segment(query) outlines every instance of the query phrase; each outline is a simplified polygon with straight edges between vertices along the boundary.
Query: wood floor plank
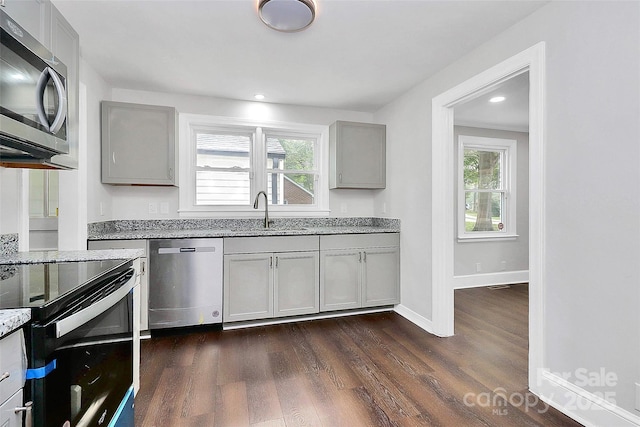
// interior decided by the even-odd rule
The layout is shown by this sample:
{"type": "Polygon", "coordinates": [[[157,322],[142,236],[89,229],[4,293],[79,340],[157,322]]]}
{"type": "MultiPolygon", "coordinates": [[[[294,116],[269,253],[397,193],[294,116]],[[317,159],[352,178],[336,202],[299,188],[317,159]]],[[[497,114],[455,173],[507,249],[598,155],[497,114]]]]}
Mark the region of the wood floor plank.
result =
{"type": "Polygon", "coordinates": [[[391,312],[259,327],[228,331],[197,329],[158,335],[142,342],[141,388],[136,398],[135,417],[137,426],[172,427],[201,427],[384,426],[478,426],[491,427],[540,426],[575,427],[579,424],[539,401],[527,390],[528,348],[528,292],[525,284],[499,290],[471,289],[455,291],[456,336],[442,339],[427,333],[401,316],[391,312]],[[517,398],[527,398],[531,404],[519,404],[517,398]]]}

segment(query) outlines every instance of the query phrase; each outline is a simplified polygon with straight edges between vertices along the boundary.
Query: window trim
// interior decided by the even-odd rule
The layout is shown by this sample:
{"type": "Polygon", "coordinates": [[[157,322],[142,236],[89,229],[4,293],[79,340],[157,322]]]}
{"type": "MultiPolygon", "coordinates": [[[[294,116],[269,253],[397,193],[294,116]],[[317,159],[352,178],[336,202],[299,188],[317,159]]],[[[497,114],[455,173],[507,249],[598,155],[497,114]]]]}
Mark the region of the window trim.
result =
{"type": "Polygon", "coordinates": [[[512,139],[458,135],[457,180],[458,184],[457,193],[457,236],[458,242],[475,242],[490,241],[513,240],[517,238],[517,181],[517,140],[512,139]],[[503,184],[501,191],[505,193],[505,203],[503,217],[505,228],[501,231],[467,232],[465,226],[466,202],[464,180],[464,152],[466,148],[497,151],[502,151],[505,164],[501,171],[503,184]]]}
{"type": "Polygon", "coordinates": [[[330,215],[328,183],[328,126],[261,120],[180,113],[179,118],[179,203],[179,217],[227,217],[231,216],[250,217],[261,217],[265,214],[263,208],[256,210],[251,205],[258,191],[267,189],[258,188],[267,184],[267,172],[266,161],[261,163],[262,155],[266,156],[264,144],[258,143],[264,134],[274,134],[317,138],[315,157],[317,175],[316,204],[311,206],[299,205],[269,205],[269,212],[281,217],[303,216],[326,216],[330,215]],[[196,205],[195,173],[196,169],[196,151],[193,142],[193,133],[200,129],[255,133],[252,143],[251,180],[251,203],[247,205],[196,205]]]}

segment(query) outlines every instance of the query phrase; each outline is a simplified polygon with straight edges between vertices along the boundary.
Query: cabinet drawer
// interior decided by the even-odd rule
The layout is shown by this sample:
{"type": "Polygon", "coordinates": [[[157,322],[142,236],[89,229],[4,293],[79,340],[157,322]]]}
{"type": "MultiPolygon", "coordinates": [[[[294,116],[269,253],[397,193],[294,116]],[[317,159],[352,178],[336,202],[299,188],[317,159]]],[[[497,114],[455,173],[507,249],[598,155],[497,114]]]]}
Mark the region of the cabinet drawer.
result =
{"type": "Polygon", "coordinates": [[[313,251],[319,249],[319,238],[315,235],[307,236],[275,236],[253,237],[236,237],[224,239],[224,254],[252,253],[273,252],[313,251]]]}
{"type": "Polygon", "coordinates": [[[25,343],[22,328],[3,338],[0,341],[0,377],[3,378],[0,382],[0,402],[3,402],[24,386],[26,370],[26,364],[25,343]]]}
{"type": "Polygon", "coordinates": [[[0,426],[5,427],[21,427],[22,425],[23,412],[17,412],[16,414],[15,408],[23,407],[23,393],[22,389],[19,390],[5,402],[0,406],[0,426]]]}
{"type": "Polygon", "coordinates": [[[389,247],[399,246],[399,233],[376,233],[372,234],[352,234],[334,235],[320,236],[320,250],[360,248],[389,247]]]}

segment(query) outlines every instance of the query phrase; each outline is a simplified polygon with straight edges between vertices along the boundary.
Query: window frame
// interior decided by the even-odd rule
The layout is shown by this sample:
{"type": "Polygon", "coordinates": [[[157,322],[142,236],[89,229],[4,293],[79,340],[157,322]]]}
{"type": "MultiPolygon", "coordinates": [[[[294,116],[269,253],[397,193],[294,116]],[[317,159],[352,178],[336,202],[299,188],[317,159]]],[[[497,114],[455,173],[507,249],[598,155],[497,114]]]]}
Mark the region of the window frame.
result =
{"type": "Polygon", "coordinates": [[[473,242],[512,239],[517,238],[517,187],[516,183],[517,171],[517,141],[512,139],[458,135],[457,180],[457,238],[459,242],[473,242]],[[464,149],[472,149],[484,151],[493,151],[500,152],[503,163],[501,167],[501,178],[502,184],[501,188],[490,192],[502,192],[504,196],[502,215],[504,226],[503,230],[493,231],[466,231],[466,193],[471,190],[465,189],[464,176],[464,149]]]}
{"type": "Polygon", "coordinates": [[[259,210],[253,209],[253,201],[259,191],[267,191],[267,158],[266,135],[286,136],[315,139],[314,157],[316,178],[314,191],[315,205],[285,205],[269,204],[269,212],[279,216],[329,216],[328,169],[328,126],[314,125],[284,122],[223,117],[193,114],[179,114],[179,161],[180,165],[179,176],[179,197],[180,203],[178,212],[180,217],[228,217],[232,215],[244,217],[263,217],[264,211],[261,201],[259,210]],[[199,131],[233,133],[253,133],[250,158],[250,202],[246,205],[196,205],[196,174],[197,168],[196,160],[195,133],[199,131]]]}

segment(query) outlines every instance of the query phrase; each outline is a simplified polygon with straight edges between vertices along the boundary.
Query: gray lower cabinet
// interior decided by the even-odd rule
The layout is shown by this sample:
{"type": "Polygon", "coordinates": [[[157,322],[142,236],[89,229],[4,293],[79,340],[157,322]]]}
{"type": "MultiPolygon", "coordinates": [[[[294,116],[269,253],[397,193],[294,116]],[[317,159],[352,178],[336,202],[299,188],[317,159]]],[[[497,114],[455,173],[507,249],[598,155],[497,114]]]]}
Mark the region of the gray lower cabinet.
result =
{"type": "Polygon", "coordinates": [[[223,318],[224,322],[244,321],[318,313],[319,273],[318,236],[287,236],[285,237],[272,237],[226,238],[224,245],[225,254],[224,261],[224,299],[223,318]]]}
{"type": "Polygon", "coordinates": [[[26,360],[23,353],[25,346],[23,330],[19,329],[4,337],[0,341],[0,373],[2,373],[2,380],[0,380],[0,426],[7,427],[17,427],[22,425],[24,415],[23,394],[23,388],[25,383],[26,367],[26,360]]]}
{"type": "Polygon", "coordinates": [[[177,114],[175,108],[171,107],[102,101],[101,105],[102,123],[102,183],[111,184],[128,184],[177,186],[177,114]]]}
{"type": "Polygon", "coordinates": [[[330,311],[399,304],[399,234],[395,233],[387,234],[343,235],[321,236],[320,241],[321,253],[320,278],[320,311],[330,311]]]}

